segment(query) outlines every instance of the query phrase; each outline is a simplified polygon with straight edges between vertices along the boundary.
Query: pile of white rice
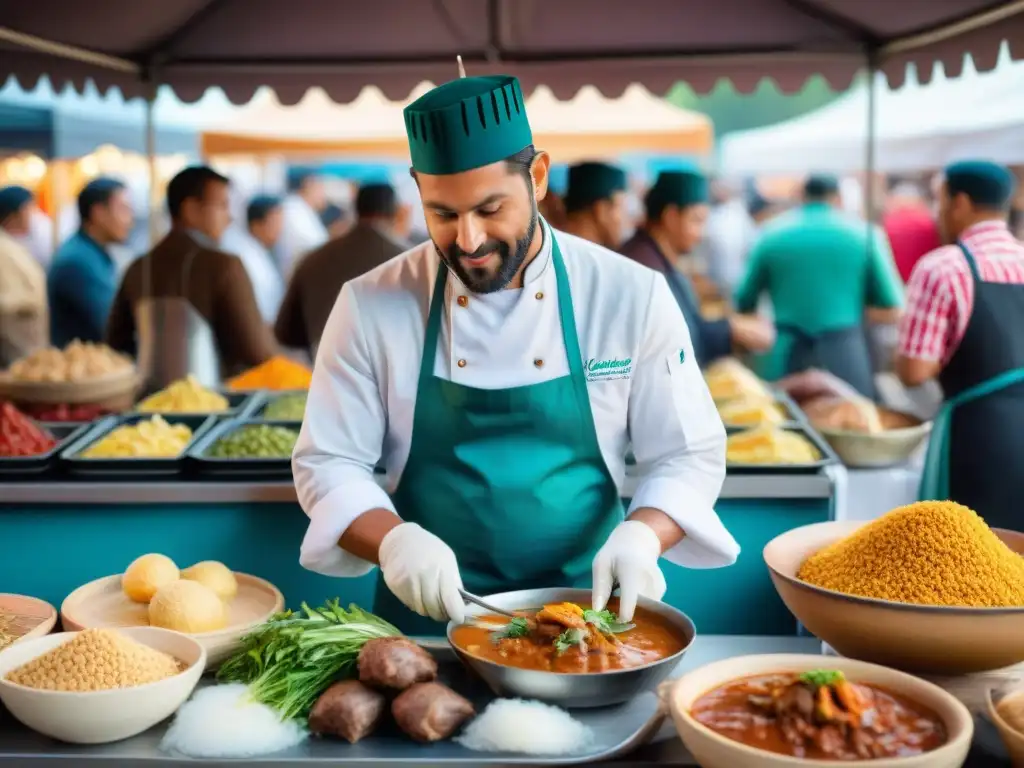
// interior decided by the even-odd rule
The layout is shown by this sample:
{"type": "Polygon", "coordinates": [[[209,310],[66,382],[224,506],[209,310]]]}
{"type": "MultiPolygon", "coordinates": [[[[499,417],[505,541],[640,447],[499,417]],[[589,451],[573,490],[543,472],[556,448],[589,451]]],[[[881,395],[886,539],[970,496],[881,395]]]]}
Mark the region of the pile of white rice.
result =
{"type": "Polygon", "coordinates": [[[539,702],[520,699],[499,699],[490,703],[482,713],[470,723],[456,741],[470,750],[489,752],[510,752],[535,755],[567,755],[586,751],[593,742],[594,736],[591,730],[562,709],[539,702]]]}

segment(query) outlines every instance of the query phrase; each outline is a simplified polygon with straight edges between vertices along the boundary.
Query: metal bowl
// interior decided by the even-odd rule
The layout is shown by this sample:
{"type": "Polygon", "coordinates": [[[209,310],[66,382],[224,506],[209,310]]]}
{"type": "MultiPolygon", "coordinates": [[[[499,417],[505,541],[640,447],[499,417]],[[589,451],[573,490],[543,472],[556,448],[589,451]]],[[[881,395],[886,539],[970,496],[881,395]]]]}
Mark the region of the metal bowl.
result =
{"type": "MultiPolygon", "coordinates": [[[[597,673],[559,673],[521,669],[502,665],[471,655],[452,641],[452,634],[457,624],[450,622],[447,628],[447,641],[465,665],[486,682],[496,695],[538,700],[567,708],[593,708],[624,703],[643,692],[652,691],[672,673],[695,638],[697,629],[690,618],[672,606],[641,597],[637,608],[659,616],[685,638],[683,648],[671,656],[640,667],[597,673]]],[[[549,588],[509,592],[485,596],[484,600],[496,607],[511,611],[526,609],[538,609],[545,604],[563,602],[589,604],[592,598],[591,590],[562,588],[549,588]]],[[[469,616],[487,615],[485,609],[469,608],[469,616]]]]}
{"type": "Polygon", "coordinates": [[[845,466],[853,468],[884,468],[907,462],[929,435],[932,427],[932,421],[921,421],[911,415],[888,409],[879,409],[883,419],[894,417],[904,420],[908,425],[889,429],[875,434],[852,430],[832,428],[815,424],[815,419],[811,419],[811,424],[833,449],[845,466]]]}

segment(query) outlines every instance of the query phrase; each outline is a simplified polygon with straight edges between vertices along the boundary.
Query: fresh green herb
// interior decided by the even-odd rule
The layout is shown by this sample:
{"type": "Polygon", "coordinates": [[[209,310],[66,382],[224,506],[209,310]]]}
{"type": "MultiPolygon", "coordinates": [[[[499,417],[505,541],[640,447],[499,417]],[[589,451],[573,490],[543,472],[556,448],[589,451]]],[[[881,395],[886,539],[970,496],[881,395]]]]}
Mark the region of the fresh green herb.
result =
{"type": "Polygon", "coordinates": [[[561,633],[556,639],[554,643],[557,653],[561,654],[571,647],[581,645],[586,638],[587,634],[586,630],[578,628],[570,628],[561,633]]]}
{"type": "Polygon", "coordinates": [[[586,609],[583,613],[584,620],[600,632],[604,634],[616,634],[628,631],[634,628],[636,624],[620,622],[616,615],[609,610],[595,611],[591,609],[586,609]]]}
{"type": "Polygon", "coordinates": [[[845,680],[845,676],[841,671],[831,670],[811,670],[801,674],[799,678],[800,682],[817,687],[829,687],[845,680]]]}
{"type": "Polygon", "coordinates": [[[299,612],[285,611],[274,616],[244,637],[241,648],[223,664],[217,674],[218,682],[247,684],[252,698],[275,709],[283,720],[305,718],[321,693],[334,682],[354,672],[359,652],[367,640],[401,635],[398,628],[352,604],[346,612],[336,599],[315,610],[303,603],[299,612]]]}
{"type": "Polygon", "coordinates": [[[503,639],[523,637],[529,634],[529,623],[527,619],[522,617],[514,617],[500,630],[491,634],[492,641],[497,642],[503,639]]]}

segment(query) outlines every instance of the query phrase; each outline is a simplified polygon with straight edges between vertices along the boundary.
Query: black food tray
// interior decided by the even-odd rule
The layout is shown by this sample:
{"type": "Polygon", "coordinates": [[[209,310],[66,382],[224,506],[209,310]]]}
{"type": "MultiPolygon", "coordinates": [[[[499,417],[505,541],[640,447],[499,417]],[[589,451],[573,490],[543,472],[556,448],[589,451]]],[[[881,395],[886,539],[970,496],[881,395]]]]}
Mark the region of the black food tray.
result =
{"type": "Polygon", "coordinates": [[[301,426],[301,422],[285,421],[265,421],[253,418],[241,418],[221,422],[193,444],[188,452],[188,459],[195,467],[200,475],[210,476],[246,478],[261,477],[291,477],[291,457],[257,458],[216,458],[207,455],[208,450],[221,438],[243,427],[251,425],[261,426],[279,426],[298,431],[301,426]]]}
{"type": "Polygon", "coordinates": [[[192,440],[178,456],[169,458],[84,458],[80,456],[83,451],[119,427],[134,424],[152,419],[155,414],[130,413],[106,418],[95,424],[62,452],[60,458],[70,474],[115,479],[124,478],[137,479],[141,476],[164,477],[178,475],[185,471],[188,449],[209,430],[217,421],[215,417],[207,415],[159,414],[168,424],[184,424],[192,430],[192,440]]]}
{"type": "MultiPolygon", "coordinates": [[[[229,407],[227,411],[189,413],[185,412],[145,412],[146,416],[160,415],[164,417],[173,416],[191,416],[204,417],[239,418],[247,416],[253,408],[259,406],[260,396],[251,392],[220,389],[213,390],[228,400],[229,407]]],[[[133,410],[132,414],[139,414],[144,412],[133,410]]]]}
{"type": "MultiPolygon", "coordinates": [[[[804,424],[784,425],[777,428],[797,433],[809,440],[822,457],[818,461],[799,464],[775,464],[741,463],[732,462],[727,460],[727,471],[732,474],[814,474],[825,467],[839,463],[838,458],[824,439],[814,430],[804,424]]],[[[737,428],[727,427],[726,432],[730,436],[753,428],[737,428]]]]}
{"type": "MultiPolygon", "coordinates": [[[[306,394],[308,395],[308,390],[276,390],[274,391],[266,391],[256,397],[247,415],[249,419],[264,421],[264,412],[269,405],[280,398],[285,397],[306,394]]],[[[282,420],[276,419],[272,421],[280,421],[282,420]]]]}
{"type": "Polygon", "coordinates": [[[71,423],[49,423],[38,425],[58,440],[55,446],[45,453],[22,457],[0,457],[0,475],[6,480],[16,479],[20,475],[27,475],[36,476],[54,467],[61,452],[85,431],[88,425],[71,423]]]}

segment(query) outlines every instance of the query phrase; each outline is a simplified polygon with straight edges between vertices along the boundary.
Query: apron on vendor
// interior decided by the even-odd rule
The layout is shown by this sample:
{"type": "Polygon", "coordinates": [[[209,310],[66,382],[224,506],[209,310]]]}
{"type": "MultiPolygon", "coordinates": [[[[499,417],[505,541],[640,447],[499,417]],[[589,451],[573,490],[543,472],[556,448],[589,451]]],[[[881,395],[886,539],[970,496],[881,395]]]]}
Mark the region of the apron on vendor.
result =
{"type": "Polygon", "coordinates": [[[1006,221],[1016,182],[1010,170],[990,162],[959,162],[947,168],[940,198],[940,224],[949,245],[931,252],[915,264],[908,287],[908,310],[902,323],[897,374],[906,386],[915,386],[937,376],[945,397],[933,427],[919,493],[920,500],[952,500],[974,509],[990,526],[1017,529],[1020,520],[1019,505],[1024,489],[1024,477],[1016,470],[1015,461],[1024,431],[1024,312],[1024,245],[1010,234],[1006,221]]]}
{"type": "Polygon", "coordinates": [[[734,563],[740,549],[713,510],[725,472],[725,432],[696,362],[686,324],[664,279],[593,243],[552,229],[537,212],[547,189],[549,157],[534,149],[520,84],[514,77],[462,78],[432,90],[404,110],[412,161],[431,239],[343,286],[321,341],[293,466],[298,498],[310,521],[299,558],[304,567],[330,576],[357,577],[380,565],[374,611],[409,635],[443,635],[445,620],[464,620],[461,588],[480,594],[541,587],[592,587],[594,607],[603,608],[616,585],[621,589],[619,613],[630,619],[639,596],[661,599],[666,589],[659,558],[699,569],[734,563]],[[630,441],[642,479],[628,510],[619,499],[630,441]],[[373,474],[379,462],[387,469],[383,488],[373,474]]]}

